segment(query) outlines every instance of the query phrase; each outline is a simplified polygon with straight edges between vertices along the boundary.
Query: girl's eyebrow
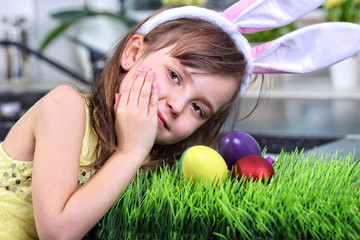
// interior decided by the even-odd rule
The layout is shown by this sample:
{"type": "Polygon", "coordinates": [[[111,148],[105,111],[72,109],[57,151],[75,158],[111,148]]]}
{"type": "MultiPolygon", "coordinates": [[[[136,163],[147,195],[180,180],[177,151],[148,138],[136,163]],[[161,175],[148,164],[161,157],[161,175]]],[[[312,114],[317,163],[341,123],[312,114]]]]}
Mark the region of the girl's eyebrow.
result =
{"type": "Polygon", "coordinates": [[[179,60],[175,59],[171,59],[171,60],[173,63],[174,64],[182,71],[186,78],[187,78],[191,81],[193,81],[193,77],[192,76],[180,62],[179,60]]]}
{"type": "Polygon", "coordinates": [[[215,110],[214,112],[214,108],[211,103],[207,98],[202,98],[201,101],[204,102],[205,105],[207,105],[210,111],[211,112],[209,112],[205,115],[210,115],[210,116],[214,114],[215,110]]]}

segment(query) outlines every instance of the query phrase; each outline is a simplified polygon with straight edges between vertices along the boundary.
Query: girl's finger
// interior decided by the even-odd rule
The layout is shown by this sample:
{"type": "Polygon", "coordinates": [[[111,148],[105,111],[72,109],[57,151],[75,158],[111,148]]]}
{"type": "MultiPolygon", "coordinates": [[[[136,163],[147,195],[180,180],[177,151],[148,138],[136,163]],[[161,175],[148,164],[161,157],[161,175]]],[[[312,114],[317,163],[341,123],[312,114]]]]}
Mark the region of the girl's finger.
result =
{"type": "Polygon", "coordinates": [[[142,87],[139,98],[139,107],[148,113],[149,103],[151,95],[152,88],[152,84],[154,80],[154,74],[152,70],[149,70],[146,75],[145,80],[142,87]]]}
{"type": "Polygon", "coordinates": [[[119,87],[119,93],[121,93],[125,90],[123,89],[130,89],[132,84],[133,84],[133,79],[134,81],[138,72],[138,70],[136,71],[130,75],[130,74],[128,71],[125,76],[119,87]],[[128,75],[129,75],[127,78],[126,76],[128,75]]]}
{"type": "Polygon", "coordinates": [[[134,82],[131,88],[129,98],[128,105],[132,107],[138,107],[140,94],[141,93],[144,82],[147,76],[148,69],[146,68],[144,68],[140,73],[134,82]]]}
{"type": "Polygon", "coordinates": [[[149,115],[151,116],[155,116],[157,115],[158,107],[158,88],[155,82],[153,82],[151,86],[152,86],[150,98],[149,107],[149,115]]]}
{"type": "Polygon", "coordinates": [[[116,93],[115,96],[115,101],[114,108],[115,112],[118,107],[120,101],[121,95],[120,93],[116,93]]]}
{"type": "Polygon", "coordinates": [[[139,75],[140,73],[140,71],[138,70],[131,76],[130,77],[126,83],[125,87],[124,88],[121,93],[121,97],[122,96],[120,100],[119,105],[124,106],[128,104],[130,92],[133,84],[139,75]]]}

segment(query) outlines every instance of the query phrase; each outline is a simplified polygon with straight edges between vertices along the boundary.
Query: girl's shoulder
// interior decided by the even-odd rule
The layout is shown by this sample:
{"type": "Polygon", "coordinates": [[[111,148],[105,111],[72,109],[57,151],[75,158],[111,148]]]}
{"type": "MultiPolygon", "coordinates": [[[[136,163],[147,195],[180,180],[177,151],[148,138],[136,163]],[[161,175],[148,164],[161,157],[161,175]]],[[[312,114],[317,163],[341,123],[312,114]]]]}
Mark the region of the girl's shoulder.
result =
{"type": "Polygon", "coordinates": [[[51,91],[36,103],[12,128],[5,139],[3,146],[7,151],[7,153],[15,159],[25,161],[29,161],[33,160],[35,145],[38,139],[45,138],[48,133],[50,133],[67,138],[73,137],[82,138],[84,134],[85,130],[86,113],[84,101],[81,94],[77,90],[70,86],[59,86],[51,91]],[[22,148],[21,152],[17,151],[22,148]]]}
{"type": "Polygon", "coordinates": [[[51,111],[51,112],[60,110],[71,113],[71,112],[78,113],[84,113],[85,111],[84,99],[82,94],[79,91],[72,87],[67,85],[62,85],[57,87],[51,91],[42,99],[41,99],[39,103],[40,107],[47,111],[51,111]]]}
{"type": "Polygon", "coordinates": [[[54,124],[59,123],[60,125],[67,124],[71,125],[75,124],[82,129],[85,124],[86,112],[84,100],[83,95],[73,87],[66,85],[62,85],[57,87],[51,91],[46,95],[37,103],[36,110],[36,118],[38,118],[38,127],[42,128],[44,123],[52,122],[54,124]]]}
{"type": "Polygon", "coordinates": [[[82,106],[84,102],[83,99],[83,95],[77,90],[73,87],[68,85],[60,85],[49,92],[44,98],[47,103],[54,104],[58,103],[63,104],[75,104],[75,108],[78,105],[82,106]]]}

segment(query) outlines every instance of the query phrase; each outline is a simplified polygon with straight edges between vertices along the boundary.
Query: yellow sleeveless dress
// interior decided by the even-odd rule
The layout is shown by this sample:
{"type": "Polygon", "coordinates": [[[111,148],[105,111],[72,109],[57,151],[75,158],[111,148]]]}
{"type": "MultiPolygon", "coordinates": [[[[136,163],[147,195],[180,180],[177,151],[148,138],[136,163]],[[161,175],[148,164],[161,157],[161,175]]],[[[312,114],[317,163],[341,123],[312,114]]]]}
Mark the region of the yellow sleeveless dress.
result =
{"type": "MultiPolygon", "coordinates": [[[[1,142],[0,147],[0,240],[7,239],[38,239],[35,223],[32,202],[32,190],[31,185],[33,162],[25,161],[19,161],[11,158],[5,151],[1,142]]],[[[91,127],[88,107],[86,98],[84,96],[84,100],[86,108],[86,126],[85,135],[83,140],[82,151],[80,161],[80,166],[85,166],[91,164],[95,159],[95,146],[97,142],[97,139],[96,135],[91,127]]],[[[89,178],[95,174],[96,170],[94,167],[80,167],[78,179],[78,187],[85,183],[89,178]]]]}

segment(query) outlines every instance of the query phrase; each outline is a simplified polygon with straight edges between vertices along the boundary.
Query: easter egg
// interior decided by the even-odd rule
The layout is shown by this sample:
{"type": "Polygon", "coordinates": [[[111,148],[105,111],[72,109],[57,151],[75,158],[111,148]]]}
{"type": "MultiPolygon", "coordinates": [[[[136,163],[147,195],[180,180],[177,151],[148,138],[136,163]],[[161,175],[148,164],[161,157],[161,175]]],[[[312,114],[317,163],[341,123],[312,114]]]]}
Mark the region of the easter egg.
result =
{"type": "Polygon", "coordinates": [[[188,149],[189,149],[191,148],[187,148],[182,154],[182,155],[179,161],[179,170],[182,170],[182,165],[183,159],[185,155],[185,153],[186,153],[188,149]]]}
{"type": "Polygon", "coordinates": [[[258,143],[252,136],[247,133],[239,131],[231,131],[222,137],[220,141],[218,150],[220,154],[224,159],[229,168],[235,163],[238,159],[248,155],[257,155],[261,156],[262,154],[261,149],[258,143]]]}
{"type": "Polygon", "coordinates": [[[218,152],[211,148],[206,146],[201,145],[197,145],[187,149],[182,155],[180,160],[180,164],[181,170],[187,179],[193,182],[197,181],[198,179],[202,177],[204,182],[212,183],[214,181],[218,184],[222,182],[227,173],[227,166],[223,158],[218,152]]]}
{"type": "Polygon", "coordinates": [[[271,163],[266,159],[260,156],[256,155],[247,155],[237,160],[233,166],[233,177],[235,177],[240,180],[243,175],[248,181],[250,178],[250,176],[255,179],[259,179],[261,174],[261,180],[264,181],[266,176],[269,176],[269,181],[275,173],[274,169],[271,163]]]}

